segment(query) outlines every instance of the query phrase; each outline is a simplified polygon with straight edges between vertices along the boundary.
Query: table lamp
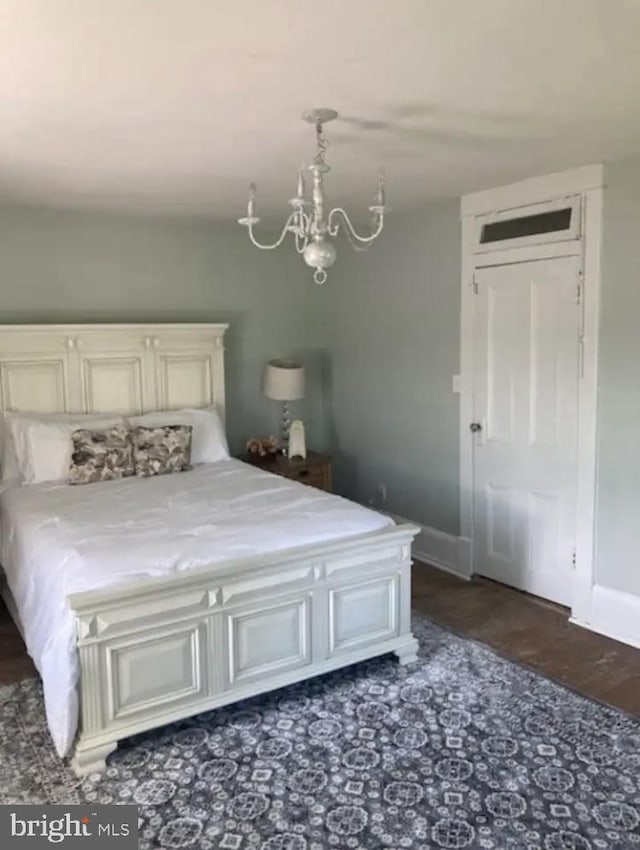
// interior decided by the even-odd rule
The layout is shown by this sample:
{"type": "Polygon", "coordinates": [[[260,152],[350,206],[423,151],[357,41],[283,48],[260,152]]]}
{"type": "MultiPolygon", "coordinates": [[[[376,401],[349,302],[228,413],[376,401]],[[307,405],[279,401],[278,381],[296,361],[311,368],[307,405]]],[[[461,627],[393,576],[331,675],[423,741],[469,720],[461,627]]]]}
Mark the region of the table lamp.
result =
{"type": "Polygon", "coordinates": [[[267,365],[264,380],[264,393],[268,398],[282,402],[282,421],[281,425],[282,433],[281,440],[283,454],[287,451],[291,421],[289,409],[289,402],[302,399],[305,392],[305,369],[301,364],[291,360],[270,360],[267,365]]]}

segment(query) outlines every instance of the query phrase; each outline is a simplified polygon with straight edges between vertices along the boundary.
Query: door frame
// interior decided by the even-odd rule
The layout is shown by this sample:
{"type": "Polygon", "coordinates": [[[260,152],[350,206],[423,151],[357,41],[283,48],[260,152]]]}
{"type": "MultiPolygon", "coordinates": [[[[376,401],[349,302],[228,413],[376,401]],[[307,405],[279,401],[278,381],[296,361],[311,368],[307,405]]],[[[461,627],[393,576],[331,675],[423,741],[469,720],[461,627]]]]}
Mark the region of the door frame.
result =
{"type": "Polygon", "coordinates": [[[580,365],[578,379],[578,412],[576,510],[576,558],[571,607],[573,621],[591,622],[594,575],[594,544],[596,489],[597,390],[598,340],[601,274],[602,217],[604,165],[595,164],[526,180],[463,196],[460,207],[462,234],[459,456],[460,460],[460,538],[461,570],[470,576],[473,572],[474,466],[474,442],[469,427],[474,412],[473,385],[474,271],[479,267],[578,254],[582,260],[580,365]],[[577,194],[581,199],[581,226],[579,238],[571,237],[566,241],[552,241],[512,248],[505,248],[486,253],[477,251],[477,217],[564,199],[574,199],[577,194]]]}

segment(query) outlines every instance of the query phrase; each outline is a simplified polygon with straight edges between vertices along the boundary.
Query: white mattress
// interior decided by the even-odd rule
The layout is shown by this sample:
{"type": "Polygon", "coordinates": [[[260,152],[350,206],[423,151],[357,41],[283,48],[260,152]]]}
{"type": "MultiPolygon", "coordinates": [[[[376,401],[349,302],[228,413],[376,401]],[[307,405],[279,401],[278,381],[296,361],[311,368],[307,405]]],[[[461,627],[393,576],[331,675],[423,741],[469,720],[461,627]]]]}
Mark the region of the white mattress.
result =
{"type": "Polygon", "coordinates": [[[335,496],[274,476],[233,459],[204,465],[185,473],[80,486],[47,483],[31,486],[11,486],[0,495],[0,558],[21,619],[28,650],[42,676],[48,724],[58,752],[62,756],[69,751],[76,733],[78,718],[78,668],[73,619],[65,601],[68,594],[148,576],[159,576],[213,563],[371,532],[393,524],[389,518],[335,496]]]}

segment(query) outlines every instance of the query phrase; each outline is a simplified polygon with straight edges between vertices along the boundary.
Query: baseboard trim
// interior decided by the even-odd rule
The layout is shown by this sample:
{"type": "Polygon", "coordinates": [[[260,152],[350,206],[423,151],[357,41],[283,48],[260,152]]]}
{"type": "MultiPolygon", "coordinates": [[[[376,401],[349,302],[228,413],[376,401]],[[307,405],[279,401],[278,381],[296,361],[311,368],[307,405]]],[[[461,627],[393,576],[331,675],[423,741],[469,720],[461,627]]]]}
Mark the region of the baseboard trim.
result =
{"type": "MultiPolygon", "coordinates": [[[[458,537],[418,523],[420,531],[413,542],[412,553],[415,558],[446,572],[468,581],[471,577],[471,542],[469,538],[458,537]]],[[[416,522],[394,514],[389,514],[397,523],[412,523],[416,522]]]]}
{"type": "Polygon", "coordinates": [[[599,585],[595,585],[592,590],[591,605],[591,615],[588,622],[572,616],[571,622],[615,640],[635,647],[640,649],[640,596],[638,596],[599,585]]]}
{"type": "Polygon", "coordinates": [[[421,530],[414,541],[412,552],[415,558],[438,568],[446,572],[468,581],[471,573],[465,570],[464,565],[460,563],[460,539],[454,536],[433,528],[421,525],[421,530]]]}
{"type": "Polygon", "coordinates": [[[458,574],[463,577],[469,580],[473,574],[472,549],[472,542],[471,538],[465,537],[457,537],[457,558],[458,574]]]}
{"type": "MultiPolygon", "coordinates": [[[[591,592],[588,606],[583,606],[586,617],[570,616],[569,622],[617,641],[640,649],[640,596],[605,587],[601,585],[594,585],[591,592]]],[[[399,523],[411,523],[420,525],[420,531],[413,542],[412,554],[417,559],[464,580],[469,581],[472,575],[472,539],[464,537],[458,537],[393,514],[387,514],[399,523]]]]}

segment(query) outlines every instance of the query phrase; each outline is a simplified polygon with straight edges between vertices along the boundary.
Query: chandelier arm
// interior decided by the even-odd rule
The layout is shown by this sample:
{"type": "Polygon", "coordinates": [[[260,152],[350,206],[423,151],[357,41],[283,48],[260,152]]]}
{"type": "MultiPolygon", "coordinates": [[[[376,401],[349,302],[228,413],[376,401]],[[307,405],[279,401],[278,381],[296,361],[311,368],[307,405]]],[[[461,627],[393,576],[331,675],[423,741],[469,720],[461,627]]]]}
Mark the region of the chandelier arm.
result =
{"type": "Polygon", "coordinates": [[[334,237],[339,233],[340,222],[337,216],[341,216],[347,228],[348,232],[355,241],[361,244],[365,244],[373,242],[382,231],[384,223],[384,210],[380,209],[377,214],[378,220],[375,230],[368,236],[362,236],[358,234],[350,220],[348,215],[344,209],[340,208],[334,208],[329,214],[327,221],[329,234],[334,237]],[[336,221],[335,225],[331,225],[335,217],[336,221]]]}
{"type": "Polygon", "coordinates": [[[347,228],[345,232],[346,237],[352,249],[356,252],[367,252],[370,248],[372,243],[368,242],[364,244],[356,242],[356,241],[351,234],[350,230],[347,228]]]}
{"type": "Polygon", "coordinates": [[[299,255],[303,253],[309,241],[305,228],[305,232],[302,234],[296,231],[295,238],[296,250],[299,255]]]}
{"type": "Polygon", "coordinates": [[[290,228],[298,212],[294,212],[290,214],[285,223],[280,236],[277,241],[272,244],[264,244],[257,241],[253,234],[253,224],[249,223],[246,225],[248,230],[249,236],[252,243],[257,247],[264,250],[272,250],[280,246],[283,242],[286,236],[290,232],[290,228]]]}
{"type": "Polygon", "coordinates": [[[303,208],[299,207],[296,211],[295,230],[293,230],[295,237],[295,245],[297,253],[302,254],[309,241],[310,218],[303,208]]]}

